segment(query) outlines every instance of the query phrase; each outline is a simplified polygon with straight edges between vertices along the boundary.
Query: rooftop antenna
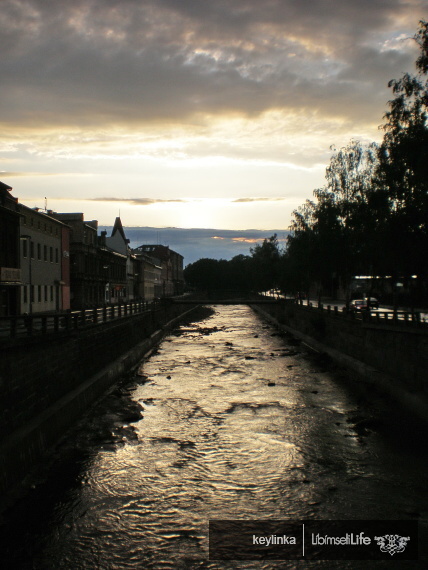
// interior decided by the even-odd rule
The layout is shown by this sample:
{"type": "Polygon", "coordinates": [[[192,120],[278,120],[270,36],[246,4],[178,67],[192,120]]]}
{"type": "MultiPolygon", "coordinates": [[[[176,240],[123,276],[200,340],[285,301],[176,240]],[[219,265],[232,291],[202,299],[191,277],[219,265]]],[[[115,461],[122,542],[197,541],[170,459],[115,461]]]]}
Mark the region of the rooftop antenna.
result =
{"type": "Polygon", "coordinates": [[[47,199],[45,196],[45,208],[44,209],[46,214],[47,210],[47,199]]]}

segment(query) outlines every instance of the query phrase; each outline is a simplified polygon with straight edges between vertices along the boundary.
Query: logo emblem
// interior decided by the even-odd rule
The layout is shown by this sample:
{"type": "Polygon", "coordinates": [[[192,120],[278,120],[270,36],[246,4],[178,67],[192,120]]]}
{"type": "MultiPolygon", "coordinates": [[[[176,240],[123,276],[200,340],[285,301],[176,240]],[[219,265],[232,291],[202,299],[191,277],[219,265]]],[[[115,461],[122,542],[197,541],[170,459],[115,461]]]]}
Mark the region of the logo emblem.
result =
{"type": "Polygon", "coordinates": [[[382,552],[388,553],[392,556],[397,553],[400,553],[404,551],[410,538],[411,537],[404,537],[397,535],[390,535],[389,534],[379,537],[374,537],[379,547],[382,552]]]}

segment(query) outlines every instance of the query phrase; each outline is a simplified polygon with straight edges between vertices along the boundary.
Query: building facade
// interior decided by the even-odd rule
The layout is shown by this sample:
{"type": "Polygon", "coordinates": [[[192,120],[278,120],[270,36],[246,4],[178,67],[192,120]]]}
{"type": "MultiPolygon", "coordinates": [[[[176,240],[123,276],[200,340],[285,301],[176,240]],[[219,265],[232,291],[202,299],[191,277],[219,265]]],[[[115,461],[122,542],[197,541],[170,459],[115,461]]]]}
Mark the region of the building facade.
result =
{"type": "Polygon", "coordinates": [[[47,212],[29,208],[18,202],[18,199],[11,196],[10,192],[12,188],[0,182],[0,315],[6,316],[68,310],[69,306],[69,261],[66,256],[68,247],[68,228],[54,218],[47,212]]]}
{"type": "Polygon", "coordinates": [[[143,252],[138,247],[137,249],[132,250],[133,256],[137,265],[136,280],[138,296],[142,299],[149,302],[157,298],[160,298],[162,294],[162,286],[161,275],[162,271],[161,262],[155,258],[151,257],[143,252]]]}
{"type": "Polygon", "coordinates": [[[135,295],[136,283],[136,279],[138,276],[138,272],[136,267],[135,260],[132,255],[129,243],[129,239],[126,238],[120,217],[116,217],[112,232],[110,237],[105,236],[104,243],[107,248],[111,251],[126,257],[125,284],[116,284],[113,293],[116,293],[116,302],[126,302],[134,300],[138,297],[135,295]]]}
{"type": "Polygon", "coordinates": [[[11,316],[19,314],[19,304],[21,284],[20,255],[19,247],[20,225],[20,214],[17,199],[11,196],[10,191],[13,189],[0,181],[0,317],[5,316],[11,316]]]}
{"type": "Polygon", "coordinates": [[[134,250],[130,249],[120,218],[116,218],[111,237],[104,230],[99,237],[97,220],[85,221],[83,213],[59,213],[25,206],[10,194],[12,188],[0,181],[0,316],[66,311],[70,309],[83,309],[136,300],[149,300],[181,294],[184,288],[183,269],[183,256],[162,245],[143,245],[134,250]]]}
{"type": "Polygon", "coordinates": [[[68,254],[69,242],[69,229],[64,224],[52,217],[52,212],[45,212],[19,204],[19,208],[21,216],[21,232],[20,236],[21,250],[21,266],[22,282],[20,302],[20,312],[30,314],[44,312],[62,311],[70,309],[70,301],[69,258],[68,254]]]}
{"type": "Polygon", "coordinates": [[[70,227],[70,256],[71,308],[75,309],[90,308],[119,302],[124,299],[126,284],[126,269],[127,255],[112,250],[106,243],[106,232],[102,232],[98,237],[98,224],[97,220],[85,221],[83,213],[53,213],[54,217],[70,227]]]}
{"type": "Polygon", "coordinates": [[[169,248],[169,246],[159,245],[141,245],[134,251],[142,253],[151,258],[161,265],[161,272],[159,292],[158,297],[169,297],[182,294],[184,290],[183,263],[183,256],[169,248]]]}

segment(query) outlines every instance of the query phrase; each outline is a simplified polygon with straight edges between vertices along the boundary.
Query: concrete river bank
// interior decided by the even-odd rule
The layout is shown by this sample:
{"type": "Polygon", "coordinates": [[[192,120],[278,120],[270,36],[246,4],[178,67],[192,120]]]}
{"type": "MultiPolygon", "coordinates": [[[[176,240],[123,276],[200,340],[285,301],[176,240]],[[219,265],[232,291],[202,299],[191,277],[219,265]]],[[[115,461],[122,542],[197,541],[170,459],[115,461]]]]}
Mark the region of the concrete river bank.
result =
{"type": "MultiPolygon", "coordinates": [[[[89,413],[56,451],[44,473],[40,471],[29,492],[3,516],[1,528],[2,568],[20,569],[233,568],[388,568],[390,564],[350,561],[221,562],[208,560],[208,520],[213,519],[323,519],[338,520],[419,519],[421,528],[426,529],[428,456],[419,432],[381,397],[354,390],[345,372],[292,337],[277,332],[245,306],[219,306],[207,311],[201,320],[184,324],[164,339],[158,350],[89,413]]],[[[398,567],[411,568],[413,563],[400,562],[398,567]]]]}

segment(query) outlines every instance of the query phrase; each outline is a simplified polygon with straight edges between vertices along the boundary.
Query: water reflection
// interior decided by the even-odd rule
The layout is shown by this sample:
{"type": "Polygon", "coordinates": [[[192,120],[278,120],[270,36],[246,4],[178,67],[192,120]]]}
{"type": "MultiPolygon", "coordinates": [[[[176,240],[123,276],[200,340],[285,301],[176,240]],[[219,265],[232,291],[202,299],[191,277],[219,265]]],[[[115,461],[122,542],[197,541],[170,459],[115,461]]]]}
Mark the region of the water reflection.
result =
{"type": "MultiPolygon", "coordinates": [[[[133,383],[102,404],[69,446],[86,450],[74,483],[59,492],[40,529],[33,524],[29,548],[19,553],[16,538],[9,548],[10,558],[30,568],[288,568],[310,567],[367,568],[367,564],[325,562],[302,564],[296,562],[228,564],[208,561],[207,528],[209,518],[261,519],[266,518],[304,519],[309,518],[409,518],[412,511],[426,509],[425,484],[417,467],[402,462],[399,454],[375,431],[367,429],[365,435],[356,429],[356,413],[361,414],[361,404],[335,380],[325,363],[315,360],[293,339],[280,336],[244,306],[215,307],[215,313],[201,322],[185,325],[165,340],[157,352],[137,370],[133,383]],[[97,432],[99,437],[95,442],[88,435],[97,432]],[[403,480],[411,490],[403,494],[403,480]]],[[[39,502],[50,491],[41,484],[38,494],[39,502]]]]}

